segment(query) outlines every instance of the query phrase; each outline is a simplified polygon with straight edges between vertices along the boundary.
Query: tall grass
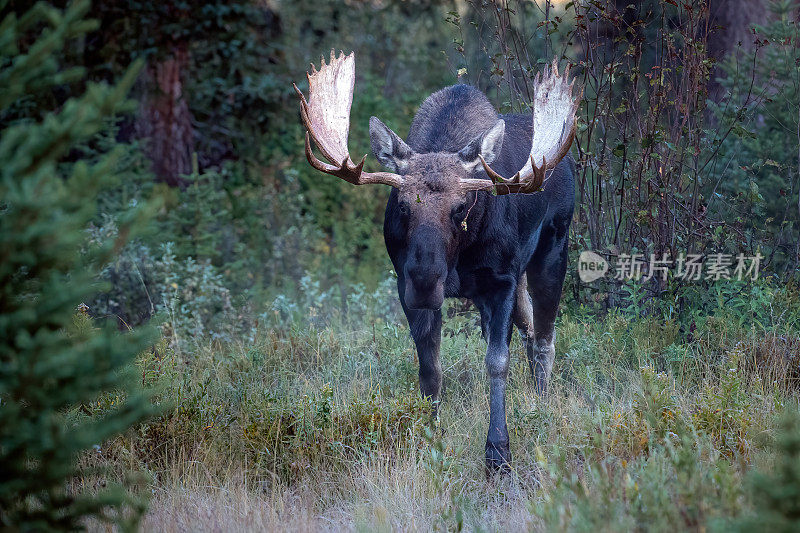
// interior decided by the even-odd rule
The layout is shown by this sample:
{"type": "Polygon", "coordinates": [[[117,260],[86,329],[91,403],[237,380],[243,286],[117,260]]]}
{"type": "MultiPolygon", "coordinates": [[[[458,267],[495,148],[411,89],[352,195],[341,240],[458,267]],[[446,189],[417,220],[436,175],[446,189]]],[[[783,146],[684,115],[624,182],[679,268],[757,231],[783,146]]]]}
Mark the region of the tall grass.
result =
{"type": "MultiPolygon", "coordinates": [[[[441,348],[446,390],[438,421],[429,420],[429,404],[418,395],[415,354],[405,323],[394,316],[368,312],[359,326],[333,312],[331,320],[301,320],[262,325],[240,342],[207,342],[191,353],[171,351],[167,342],[140,357],[143,386],[155,389],[170,409],[164,416],[102,446],[85,461],[111,466],[119,475],[132,468],[149,472],[153,499],[146,526],[158,530],[295,528],[299,529],[430,530],[523,528],[537,530],[703,529],[722,527],[752,507],[745,481],[748,470],[775,461],[762,436],[774,434],[776,414],[797,403],[800,340],[791,329],[747,329],[722,310],[692,333],[690,343],[671,321],[612,313],[602,318],[562,315],[558,325],[556,365],[548,398],[536,397],[519,341],[514,339],[507,412],[511,435],[513,471],[509,477],[486,480],[482,456],[489,408],[484,366],[485,347],[474,313],[453,305],[448,309],[441,348]]],[[[89,413],[105,409],[99,405],[86,408],[89,413]]]]}

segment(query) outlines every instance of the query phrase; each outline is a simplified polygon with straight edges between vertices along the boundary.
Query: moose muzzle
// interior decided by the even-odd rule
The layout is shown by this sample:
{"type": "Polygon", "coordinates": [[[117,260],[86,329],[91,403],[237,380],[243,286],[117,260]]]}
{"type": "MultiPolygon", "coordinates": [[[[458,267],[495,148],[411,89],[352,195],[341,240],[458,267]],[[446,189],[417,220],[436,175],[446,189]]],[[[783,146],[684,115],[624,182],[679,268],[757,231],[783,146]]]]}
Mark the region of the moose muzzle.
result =
{"type": "Polygon", "coordinates": [[[405,284],[404,299],[407,306],[413,309],[440,309],[444,299],[444,285],[447,274],[446,247],[442,234],[431,226],[423,225],[416,229],[411,236],[404,270],[405,284]]]}

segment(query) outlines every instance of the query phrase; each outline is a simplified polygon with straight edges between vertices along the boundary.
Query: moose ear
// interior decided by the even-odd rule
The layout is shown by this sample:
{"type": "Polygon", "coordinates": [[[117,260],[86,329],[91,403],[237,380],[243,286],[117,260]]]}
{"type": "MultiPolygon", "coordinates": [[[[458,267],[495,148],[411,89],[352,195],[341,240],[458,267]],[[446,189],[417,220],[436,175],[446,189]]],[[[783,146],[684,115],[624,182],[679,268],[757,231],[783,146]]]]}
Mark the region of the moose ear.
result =
{"type": "Polygon", "coordinates": [[[460,151],[459,150],[458,155],[464,167],[468,172],[472,172],[482,164],[479,158],[481,154],[488,165],[492,163],[500,153],[502,146],[505,128],[505,120],[499,119],[493,127],[482,135],[475,138],[460,151]]]}
{"type": "Polygon", "coordinates": [[[370,119],[370,138],[372,151],[375,156],[382,164],[393,172],[402,174],[407,170],[408,164],[408,160],[413,153],[413,151],[402,139],[377,118],[373,116],[370,119]]]}

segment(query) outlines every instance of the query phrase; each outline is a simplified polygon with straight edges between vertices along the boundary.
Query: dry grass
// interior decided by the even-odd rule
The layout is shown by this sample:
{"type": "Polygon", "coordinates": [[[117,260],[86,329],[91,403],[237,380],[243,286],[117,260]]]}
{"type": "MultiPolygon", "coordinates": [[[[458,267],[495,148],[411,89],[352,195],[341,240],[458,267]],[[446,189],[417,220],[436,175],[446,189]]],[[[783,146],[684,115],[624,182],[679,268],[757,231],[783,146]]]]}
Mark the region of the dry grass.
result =
{"type": "Polygon", "coordinates": [[[223,347],[210,345],[185,359],[165,349],[141,360],[146,384],[160,388],[162,401],[171,406],[163,417],[102,447],[101,462],[120,472],[138,468],[150,474],[152,499],[142,528],[155,531],[348,530],[536,530],[705,529],[747,509],[743,480],[754,462],[769,462],[758,436],[772,432],[775,413],[797,397],[796,383],[785,362],[797,357],[798,342],[775,334],[755,334],[712,321],[689,343],[681,342],[674,325],[647,321],[632,322],[616,314],[601,321],[561,319],[551,394],[544,400],[535,396],[521,348],[515,341],[507,407],[514,470],[509,477],[486,480],[482,459],[489,406],[483,367],[484,346],[470,316],[455,320],[443,336],[442,355],[447,387],[437,427],[429,430],[428,405],[417,395],[415,355],[404,327],[386,323],[364,331],[338,327],[266,330],[252,343],[223,347]]]}
{"type": "Polygon", "coordinates": [[[424,466],[411,458],[393,459],[373,457],[354,464],[347,474],[341,473],[334,478],[309,475],[296,487],[266,490],[262,487],[252,487],[239,474],[221,486],[202,485],[193,479],[190,486],[162,488],[154,493],[148,513],[143,523],[143,529],[155,531],[244,531],[267,530],[316,531],[364,530],[371,531],[425,531],[452,526],[442,519],[440,510],[450,504],[448,492],[456,490],[474,506],[483,505],[469,529],[474,529],[481,524],[492,528],[526,530],[534,527],[536,520],[528,511],[528,500],[535,493],[525,489],[518,481],[504,480],[494,483],[459,478],[451,481],[445,492],[438,494],[431,490],[429,476],[424,466]]]}

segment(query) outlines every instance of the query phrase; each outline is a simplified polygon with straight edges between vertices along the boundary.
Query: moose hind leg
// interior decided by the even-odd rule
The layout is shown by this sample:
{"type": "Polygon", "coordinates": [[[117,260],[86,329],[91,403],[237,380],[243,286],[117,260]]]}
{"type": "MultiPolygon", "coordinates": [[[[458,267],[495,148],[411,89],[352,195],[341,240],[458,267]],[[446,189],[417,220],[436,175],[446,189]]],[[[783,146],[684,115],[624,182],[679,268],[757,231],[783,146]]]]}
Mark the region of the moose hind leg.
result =
{"type": "Polygon", "coordinates": [[[535,263],[528,268],[527,273],[528,279],[532,281],[529,292],[532,298],[533,322],[534,335],[533,340],[529,345],[527,352],[530,367],[535,383],[535,390],[540,395],[546,395],[548,382],[553,366],[555,355],[554,343],[555,339],[555,321],[561,296],[564,278],[566,273],[567,256],[566,239],[561,246],[554,247],[542,262],[535,263]]]}
{"type": "Polygon", "coordinates": [[[541,396],[546,395],[549,378],[552,371],[555,355],[554,341],[555,339],[555,330],[551,327],[549,335],[538,336],[532,345],[529,355],[529,363],[535,382],[535,391],[541,396]]]}
{"type": "Polygon", "coordinates": [[[547,391],[548,380],[552,371],[555,355],[555,323],[561,291],[561,284],[556,285],[544,285],[533,289],[533,316],[535,336],[528,352],[529,365],[535,382],[535,389],[538,395],[545,395],[547,391]]]}
{"type": "Polygon", "coordinates": [[[546,392],[547,382],[551,373],[555,355],[554,346],[554,320],[550,320],[550,314],[546,306],[537,304],[546,298],[539,297],[536,303],[532,302],[527,286],[525,274],[520,281],[517,292],[513,317],[514,323],[520,331],[537,393],[542,394],[546,392]],[[535,305],[538,312],[533,312],[535,305]]]}
{"type": "Polygon", "coordinates": [[[513,322],[520,332],[527,357],[529,361],[534,358],[535,338],[533,308],[531,298],[528,292],[527,275],[523,274],[517,285],[513,315],[513,322]]]}

